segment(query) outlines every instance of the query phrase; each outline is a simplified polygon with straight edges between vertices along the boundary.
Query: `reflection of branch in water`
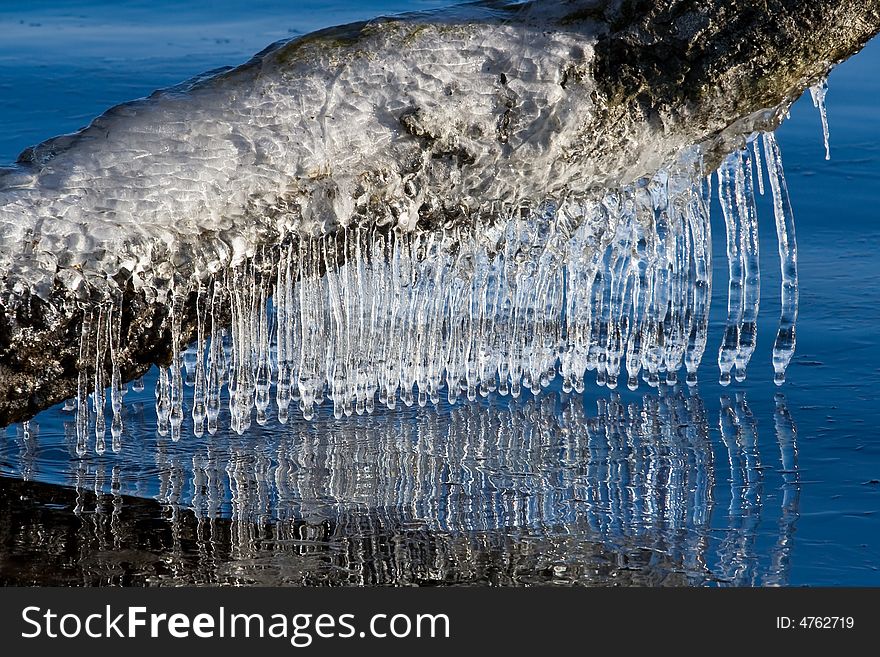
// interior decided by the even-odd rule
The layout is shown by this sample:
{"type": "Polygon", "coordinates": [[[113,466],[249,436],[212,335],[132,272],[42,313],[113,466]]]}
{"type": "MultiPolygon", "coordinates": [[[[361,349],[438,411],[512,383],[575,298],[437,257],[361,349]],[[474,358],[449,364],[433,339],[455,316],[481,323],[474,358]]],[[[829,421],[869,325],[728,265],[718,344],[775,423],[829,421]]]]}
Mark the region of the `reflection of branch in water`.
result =
{"type": "Polygon", "coordinates": [[[795,426],[782,400],[777,398],[776,425],[786,490],[775,549],[769,560],[756,549],[759,521],[771,513],[763,499],[764,480],[757,423],[743,396],[722,399],[719,424],[730,467],[730,479],[716,467],[708,413],[699,395],[666,390],[626,405],[617,394],[599,401],[596,414],[588,414],[582,397],[545,396],[510,406],[463,405],[440,413],[387,414],[338,423],[322,419],[267,431],[258,441],[230,436],[184,445],[160,439],[147,462],[147,448],[136,463],[128,462],[133,449],[98,463],[116,463],[112,471],[88,459],[77,460],[75,517],[82,526],[70,545],[89,563],[111,565],[134,548],[142,577],[191,582],[229,582],[372,584],[445,582],[690,583],[785,583],[798,503],[795,426]],[[710,541],[716,496],[729,483],[732,493],[721,544],[710,541]],[[134,472],[139,486],[154,490],[165,520],[157,524],[158,509],[146,501],[128,502],[134,472]],[[149,577],[143,573],[143,549],[160,554],[153,559],[149,577]],[[137,517],[143,506],[150,506],[150,521],[137,517]]]}

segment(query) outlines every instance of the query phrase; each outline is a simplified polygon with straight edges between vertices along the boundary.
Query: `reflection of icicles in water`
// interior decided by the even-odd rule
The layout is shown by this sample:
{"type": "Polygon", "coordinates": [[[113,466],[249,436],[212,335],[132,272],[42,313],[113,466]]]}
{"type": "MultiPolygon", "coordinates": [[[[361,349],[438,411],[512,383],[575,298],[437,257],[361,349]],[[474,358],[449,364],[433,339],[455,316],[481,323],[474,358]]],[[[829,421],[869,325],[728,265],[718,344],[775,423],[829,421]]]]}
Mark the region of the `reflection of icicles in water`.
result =
{"type": "MultiPolygon", "coordinates": [[[[437,404],[444,392],[450,403],[492,394],[519,396],[524,386],[536,395],[559,375],[563,390],[583,392],[587,373],[594,372],[597,384],[616,389],[622,376],[631,390],[643,379],[651,386],[676,383],[683,367],[692,386],[707,344],[711,283],[710,190],[695,164],[687,164],[621,189],[527,207],[499,205],[490,217],[407,233],[380,226],[351,225],[326,236],[290,236],[287,241],[203,282],[176,282],[170,293],[168,323],[174,347],[169,365],[161,369],[155,393],[159,432],[179,440],[188,410],[194,434],[217,433],[222,406],[228,405],[231,427],[240,434],[274,416],[286,423],[293,409],[309,420],[327,397],[337,418],[372,412],[378,402],[388,407],[437,404]],[[182,344],[187,312],[192,316],[194,343],[184,350],[182,344]]],[[[718,170],[719,196],[725,222],[730,269],[728,318],[718,358],[722,384],[743,380],[756,343],[760,290],[759,253],[754,168],[763,186],[758,145],[732,153],[718,170]]],[[[794,227],[777,144],[770,133],[763,138],[783,265],[783,313],[772,360],[779,383],[793,354],[797,293],[794,227]]],[[[120,445],[121,420],[116,411],[121,393],[114,353],[120,342],[120,314],[113,304],[102,306],[84,318],[83,341],[94,355],[93,378],[98,387],[105,385],[105,351],[110,351],[113,449],[120,445]]],[[[104,450],[104,392],[95,393],[97,450],[104,450]]]]}
{"type": "Polygon", "coordinates": [[[810,87],[810,93],[813,104],[819,111],[822,125],[825,151],[825,159],[830,161],[829,127],[825,100],[828,90],[827,83],[827,79],[823,78],[814,85],[810,87]]]}
{"type": "Polygon", "coordinates": [[[738,392],[735,404],[727,397],[722,397],[719,423],[722,439],[727,449],[730,468],[730,504],[728,512],[729,531],[719,549],[721,558],[720,562],[723,569],[722,580],[737,585],[756,584],[754,578],[757,574],[752,561],[757,557],[754,545],[757,524],[760,520],[763,500],[763,471],[757,443],[757,428],[755,419],[745,402],[745,396],[738,392]]]}
{"type": "MultiPolygon", "coordinates": [[[[161,558],[173,560],[183,577],[197,562],[210,579],[235,572],[246,581],[281,567],[295,570],[303,553],[314,553],[319,581],[392,583],[410,581],[417,571],[424,581],[466,576],[488,550],[535,550],[523,577],[559,568],[558,578],[588,581],[590,569],[578,571],[579,558],[594,545],[637,572],[651,568],[635,557],[649,552],[684,583],[785,583],[798,509],[795,424],[780,395],[776,400],[775,427],[758,425],[743,394],[709,406],[696,393],[664,388],[628,404],[613,392],[592,405],[579,396],[551,394],[500,407],[488,402],[455,406],[440,413],[383,413],[339,423],[323,413],[311,421],[289,421],[286,426],[255,427],[256,439],[241,439],[233,432],[218,433],[214,438],[174,443],[169,435],[119,454],[64,462],[69,480],[81,493],[83,518],[92,516],[83,506],[90,491],[113,494],[113,512],[123,519],[132,493],[157,499],[171,532],[161,558]],[[452,561],[421,562],[448,539],[470,547],[452,561]],[[381,546],[399,546],[388,555],[381,546]],[[768,554],[760,545],[776,545],[768,554]]],[[[19,437],[23,465],[34,447],[19,437]]],[[[33,478],[41,477],[38,461],[27,466],[33,478]]],[[[152,532],[167,531],[155,522],[152,532]]]]}
{"type": "Polygon", "coordinates": [[[784,482],[783,489],[782,513],[779,522],[779,538],[772,552],[773,564],[764,583],[768,585],[783,585],[787,584],[794,527],[799,515],[800,501],[800,478],[798,464],[797,429],[783,395],[778,393],[776,397],[776,408],[774,416],[774,422],[781,455],[782,474],[784,482]]]}
{"type": "Polygon", "coordinates": [[[758,429],[756,419],[747,405],[744,393],[737,393],[735,404],[727,397],[722,397],[719,424],[722,439],[728,451],[730,498],[728,514],[729,530],[719,549],[720,582],[735,585],[785,585],[788,579],[789,559],[795,525],[799,512],[799,475],[797,461],[796,427],[782,394],[776,395],[774,421],[776,436],[779,446],[783,496],[778,524],[779,532],[774,548],[770,551],[772,566],[763,573],[757,567],[758,551],[755,547],[758,526],[764,518],[763,504],[765,481],[765,468],[758,445],[758,429]]]}

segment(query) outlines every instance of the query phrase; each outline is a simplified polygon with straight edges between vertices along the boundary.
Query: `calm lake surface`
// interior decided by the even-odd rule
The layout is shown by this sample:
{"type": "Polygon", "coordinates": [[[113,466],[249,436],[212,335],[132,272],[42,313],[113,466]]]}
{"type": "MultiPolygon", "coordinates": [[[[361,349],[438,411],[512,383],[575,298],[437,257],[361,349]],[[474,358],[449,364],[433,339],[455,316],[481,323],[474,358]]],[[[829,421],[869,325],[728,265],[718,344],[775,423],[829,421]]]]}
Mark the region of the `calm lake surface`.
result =
{"type": "MultiPolygon", "coordinates": [[[[880,319],[878,208],[880,204],[880,41],[833,72],[827,99],[831,131],[831,161],[825,161],[820,120],[808,97],[800,99],[778,134],[796,217],[800,275],[799,344],[784,387],[773,386],[770,353],[779,313],[779,263],[769,198],[760,198],[762,293],[758,344],[746,382],[721,388],[715,358],[726,314],[727,266],[720,222],[715,225],[713,324],[698,387],[613,392],[591,385],[583,395],[566,395],[556,387],[536,398],[495,398],[453,407],[399,409],[336,421],[325,403],[315,420],[255,426],[242,437],[230,433],[173,441],[155,433],[154,371],[141,390],[126,395],[126,426],[121,454],[75,456],[73,414],[56,406],[29,423],[0,431],[0,582],[11,584],[174,584],[178,583],[425,584],[880,585],[880,355],[875,342],[880,319]]],[[[219,66],[238,64],[273,41],[327,26],[393,12],[442,6],[446,2],[192,2],[3,2],[0,11],[0,162],[10,162],[27,146],[82,126],[106,108],[219,66]]]]}

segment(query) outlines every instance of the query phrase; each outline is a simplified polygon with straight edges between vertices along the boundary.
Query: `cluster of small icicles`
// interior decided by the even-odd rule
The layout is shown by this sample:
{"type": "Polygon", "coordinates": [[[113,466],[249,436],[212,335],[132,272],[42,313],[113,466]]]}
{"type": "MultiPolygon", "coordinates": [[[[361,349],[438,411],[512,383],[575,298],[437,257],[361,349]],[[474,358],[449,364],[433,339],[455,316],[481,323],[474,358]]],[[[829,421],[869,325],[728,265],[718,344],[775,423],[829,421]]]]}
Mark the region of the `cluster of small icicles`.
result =
{"type": "MultiPolygon", "coordinates": [[[[468,228],[448,228],[422,233],[353,226],[330,235],[297,239],[272,251],[270,264],[258,258],[195,285],[178,285],[171,293],[170,320],[173,344],[182,343],[181,312],[187,298],[196,298],[197,339],[188,349],[175,351],[170,366],[160,368],[156,390],[157,430],[178,440],[189,421],[196,436],[218,432],[221,413],[228,410],[231,429],[243,434],[254,420],[262,426],[273,413],[282,424],[295,412],[307,420],[329,399],[336,418],[372,412],[377,403],[393,409],[399,401],[408,406],[497,394],[518,397],[526,387],[535,395],[559,376],[564,391],[584,391],[586,372],[594,372],[598,385],[638,387],[640,377],[651,386],[678,383],[680,370],[693,385],[707,344],[712,271],[709,203],[714,181],[702,177],[697,167],[682,167],[592,200],[549,202],[531,210],[517,208],[468,228]]],[[[718,358],[722,385],[743,378],[754,349],[760,286],[755,188],[763,193],[765,168],[773,201],[782,271],[782,314],[773,354],[776,383],[781,384],[794,349],[797,308],[796,250],[793,220],[776,139],[768,132],[728,157],[717,172],[717,187],[725,222],[730,271],[728,317],[718,358]]],[[[91,411],[99,452],[105,450],[107,387],[112,411],[111,446],[117,450],[122,432],[122,383],[116,358],[121,341],[118,309],[112,304],[85,313],[77,407],[78,440],[84,451],[90,423],[88,392],[93,388],[91,411]]]]}

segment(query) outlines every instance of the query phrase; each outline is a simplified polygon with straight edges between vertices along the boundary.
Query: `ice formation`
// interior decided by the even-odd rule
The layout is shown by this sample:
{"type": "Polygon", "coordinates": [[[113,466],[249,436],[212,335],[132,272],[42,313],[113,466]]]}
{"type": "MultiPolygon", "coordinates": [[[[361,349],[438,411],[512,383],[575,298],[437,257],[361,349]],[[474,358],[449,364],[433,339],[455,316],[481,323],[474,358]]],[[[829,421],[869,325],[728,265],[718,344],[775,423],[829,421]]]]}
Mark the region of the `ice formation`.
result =
{"type": "MultiPolygon", "coordinates": [[[[797,311],[797,254],[792,213],[773,129],[802,90],[880,29],[873,20],[845,21],[847,14],[876,16],[862,4],[828,2],[818,9],[835,17],[828,23],[800,7],[735,24],[712,15],[678,16],[682,3],[646,3],[632,17],[616,2],[492,2],[335,28],[271,46],[241,67],[213,73],[112,109],[84,129],[28,149],[14,166],[0,169],[0,335],[13,338],[0,352],[0,371],[26,403],[1,409],[0,417],[27,417],[75,390],[81,448],[118,449],[123,428],[120,408],[125,379],[144,371],[144,359],[133,359],[129,344],[161,367],[155,397],[160,432],[214,434],[225,417],[238,433],[273,416],[310,418],[326,399],[338,418],[394,406],[539,391],[559,376],[563,390],[583,390],[589,372],[601,386],[693,383],[709,341],[708,321],[712,287],[710,201],[713,186],[721,203],[729,265],[727,320],[718,353],[721,383],[743,379],[756,346],[760,285],[756,192],[772,194],[782,273],[782,313],[771,360],[780,385],[794,349],[797,311]],[[666,72],[643,40],[689,44],[666,72]],[[21,369],[16,350],[45,361],[39,377],[21,369]],[[712,39],[739,40],[750,50],[739,53],[717,47],[712,39]],[[131,337],[131,305],[138,306],[141,343],[131,337]],[[783,46],[800,54],[778,61],[770,55],[783,46]],[[680,86],[677,74],[693,75],[692,89],[680,86]],[[69,353],[42,355],[64,341],[69,353]],[[173,344],[170,362],[154,348],[173,344]]],[[[813,96],[824,108],[824,85],[813,96]]]]}
{"type": "MultiPolygon", "coordinates": [[[[180,313],[188,297],[196,298],[197,340],[186,349],[176,348],[170,366],[160,368],[156,388],[158,431],[177,440],[189,426],[196,436],[219,431],[221,412],[239,434],[273,416],[285,424],[292,413],[310,420],[326,399],[337,418],[372,412],[376,406],[424,405],[498,393],[518,397],[524,388],[537,395],[558,376],[564,390],[583,392],[589,372],[600,386],[637,388],[641,377],[650,386],[678,383],[680,371],[692,386],[707,344],[712,279],[709,201],[711,180],[703,178],[698,162],[685,159],[678,166],[601,195],[550,201],[535,207],[499,207],[496,215],[480,219],[478,230],[455,225],[427,233],[357,225],[326,235],[290,240],[204,282],[175,285],[170,292],[172,344],[181,345],[180,313]]],[[[756,342],[760,290],[755,170],[764,161],[773,199],[782,272],[782,314],[772,359],[779,385],[794,349],[797,308],[796,250],[793,219],[776,139],[768,132],[728,156],[717,172],[717,190],[724,216],[730,269],[727,323],[718,357],[722,384],[743,380],[756,342]]],[[[86,312],[80,356],[94,367],[82,367],[78,401],[79,451],[85,452],[93,420],[97,452],[107,449],[105,412],[110,415],[110,447],[120,446],[122,385],[114,358],[119,348],[120,312],[111,302],[86,312]],[[89,414],[87,371],[96,376],[89,414]]]]}
{"type": "Polygon", "coordinates": [[[819,111],[823,132],[823,136],[825,151],[825,159],[830,161],[829,127],[825,100],[827,93],[827,79],[824,78],[809,88],[813,104],[819,111]]]}

